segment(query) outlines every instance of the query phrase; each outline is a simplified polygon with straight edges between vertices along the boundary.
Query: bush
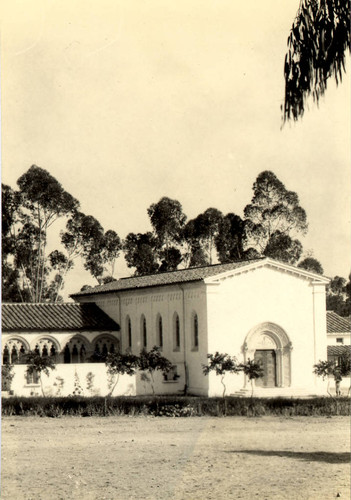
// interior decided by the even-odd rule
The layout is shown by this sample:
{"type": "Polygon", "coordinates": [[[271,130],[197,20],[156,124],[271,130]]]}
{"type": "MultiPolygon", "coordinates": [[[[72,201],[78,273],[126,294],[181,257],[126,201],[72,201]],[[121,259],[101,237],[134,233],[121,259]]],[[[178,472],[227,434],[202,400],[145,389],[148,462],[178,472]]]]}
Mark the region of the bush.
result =
{"type": "Polygon", "coordinates": [[[74,416],[86,417],[93,416],[117,416],[122,415],[139,416],[137,415],[176,417],[212,416],[220,417],[229,416],[245,416],[249,417],[270,416],[319,416],[350,415],[349,398],[341,397],[336,401],[327,397],[303,399],[274,398],[270,399],[229,397],[221,398],[194,397],[188,396],[137,396],[115,397],[84,397],[80,396],[60,397],[14,397],[4,398],[2,402],[2,416],[30,416],[51,417],[74,416]]]}

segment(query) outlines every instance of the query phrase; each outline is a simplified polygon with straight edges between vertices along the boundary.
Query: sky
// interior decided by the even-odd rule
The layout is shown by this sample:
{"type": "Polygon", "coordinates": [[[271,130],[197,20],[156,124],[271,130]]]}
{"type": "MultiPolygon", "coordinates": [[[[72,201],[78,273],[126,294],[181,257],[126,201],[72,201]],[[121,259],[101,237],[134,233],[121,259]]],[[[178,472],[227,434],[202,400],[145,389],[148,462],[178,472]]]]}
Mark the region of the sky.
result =
{"type": "MultiPolygon", "coordinates": [[[[298,0],[239,1],[235,0],[143,0],[15,0],[7,3],[2,16],[1,90],[2,96],[2,182],[15,188],[17,180],[33,163],[47,170],[81,203],[81,210],[96,217],[106,230],[113,229],[123,238],[130,232],[150,231],[147,208],[164,196],[179,200],[189,220],[210,207],[241,215],[252,197],[252,186],[258,174],[264,170],[272,170],[288,189],[297,192],[309,222],[309,234],[301,239],[305,251],[311,251],[322,264],[326,275],[347,277],[350,271],[350,64],[340,86],[331,81],[318,107],[311,99],[302,120],[282,126],[280,106],[284,95],[283,67],[287,38],[299,4],[298,0]]],[[[66,280],[65,298],[86,283],[94,285],[94,280],[77,264],[66,280]]],[[[122,257],[117,267],[116,278],[131,274],[122,257]]]]}

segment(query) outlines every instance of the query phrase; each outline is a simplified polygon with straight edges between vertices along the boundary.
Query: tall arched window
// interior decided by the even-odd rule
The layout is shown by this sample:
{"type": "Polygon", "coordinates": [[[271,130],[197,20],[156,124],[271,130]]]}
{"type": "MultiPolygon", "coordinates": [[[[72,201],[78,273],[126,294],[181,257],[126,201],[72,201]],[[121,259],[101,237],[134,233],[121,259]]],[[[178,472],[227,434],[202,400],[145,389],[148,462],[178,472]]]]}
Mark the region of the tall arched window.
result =
{"type": "Polygon", "coordinates": [[[127,342],[128,348],[132,348],[132,330],[131,321],[129,316],[127,316],[126,319],[126,326],[127,338],[127,342]]]}
{"type": "Polygon", "coordinates": [[[192,321],[192,346],[193,350],[198,350],[199,344],[199,338],[198,319],[198,315],[195,313],[194,313],[192,321]]]}
{"type": "Polygon", "coordinates": [[[142,315],[141,320],[141,342],[142,348],[146,348],[147,346],[147,328],[146,319],[144,315],[142,315]]]}
{"type": "Polygon", "coordinates": [[[159,315],[157,317],[157,326],[156,324],[157,330],[157,344],[161,349],[163,346],[163,326],[162,317],[163,316],[159,315]]]}
{"type": "Polygon", "coordinates": [[[175,351],[179,351],[180,349],[180,324],[179,315],[176,313],[174,313],[173,320],[173,350],[175,351]]]}

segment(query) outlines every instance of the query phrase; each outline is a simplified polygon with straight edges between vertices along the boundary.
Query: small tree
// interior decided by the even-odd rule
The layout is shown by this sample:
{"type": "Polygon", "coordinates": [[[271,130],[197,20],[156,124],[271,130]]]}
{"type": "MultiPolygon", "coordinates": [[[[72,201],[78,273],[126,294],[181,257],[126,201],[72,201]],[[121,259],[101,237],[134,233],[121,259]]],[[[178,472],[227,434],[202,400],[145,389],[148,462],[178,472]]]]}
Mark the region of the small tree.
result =
{"type": "Polygon", "coordinates": [[[138,366],[141,371],[146,372],[150,375],[150,383],[153,395],[155,394],[154,387],[154,377],[153,375],[156,370],[160,371],[163,373],[167,373],[174,365],[166,358],[161,355],[159,347],[155,346],[149,351],[143,349],[140,354],[138,362],[138,366]]]}
{"type": "Polygon", "coordinates": [[[1,366],[1,390],[4,391],[10,391],[12,382],[14,376],[13,369],[14,369],[13,365],[9,363],[5,363],[5,364],[1,366]]]}
{"type": "Polygon", "coordinates": [[[251,383],[251,387],[252,389],[251,393],[251,397],[253,397],[254,388],[253,381],[259,378],[262,378],[264,374],[264,371],[260,364],[255,362],[255,361],[248,358],[247,362],[239,365],[239,369],[244,372],[244,373],[249,379],[251,383]]]}
{"type": "Polygon", "coordinates": [[[333,361],[324,361],[320,360],[317,364],[314,365],[313,373],[320,377],[322,377],[322,380],[326,380],[324,379],[327,378],[327,393],[331,396],[332,396],[329,391],[329,385],[330,383],[329,376],[334,374],[335,365],[333,361]]]}
{"type": "Polygon", "coordinates": [[[38,375],[39,377],[42,393],[45,397],[44,389],[43,391],[43,386],[41,374],[44,373],[49,377],[50,370],[55,370],[55,363],[52,357],[48,356],[41,356],[35,351],[29,351],[26,356],[27,366],[26,375],[38,375]]]}
{"type": "Polygon", "coordinates": [[[218,351],[214,354],[208,354],[207,357],[209,361],[209,365],[203,365],[203,371],[204,375],[208,375],[211,371],[215,371],[216,375],[221,376],[221,383],[223,386],[223,393],[222,395],[224,399],[226,391],[226,386],[224,382],[224,378],[227,373],[237,373],[240,371],[235,357],[232,357],[225,353],[226,354],[219,353],[218,351]]]}
{"type": "Polygon", "coordinates": [[[119,380],[119,376],[125,374],[130,375],[134,375],[138,366],[138,357],[130,353],[123,354],[119,353],[109,353],[106,359],[105,363],[108,369],[108,373],[110,377],[117,376],[115,383],[111,386],[110,391],[108,395],[111,396],[119,380]]]}

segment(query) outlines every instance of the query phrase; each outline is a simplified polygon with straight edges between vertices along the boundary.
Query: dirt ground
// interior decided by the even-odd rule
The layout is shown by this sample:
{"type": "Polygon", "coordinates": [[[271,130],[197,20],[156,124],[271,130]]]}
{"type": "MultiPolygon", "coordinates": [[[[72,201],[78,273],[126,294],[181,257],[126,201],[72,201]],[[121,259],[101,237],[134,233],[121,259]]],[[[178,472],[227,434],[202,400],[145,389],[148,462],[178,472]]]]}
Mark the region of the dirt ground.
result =
{"type": "Polygon", "coordinates": [[[285,499],[289,500],[350,498],[350,419],[346,417],[320,418],[281,418],[276,417],[252,418],[229,417],[225,418],[154,418],[150,417],[68,418],[57,419],[24,417],[8,417],[2,419],[2,500],[68,500],[72,499],[95,500],[133,500],[230,499],[285,499]]]}

